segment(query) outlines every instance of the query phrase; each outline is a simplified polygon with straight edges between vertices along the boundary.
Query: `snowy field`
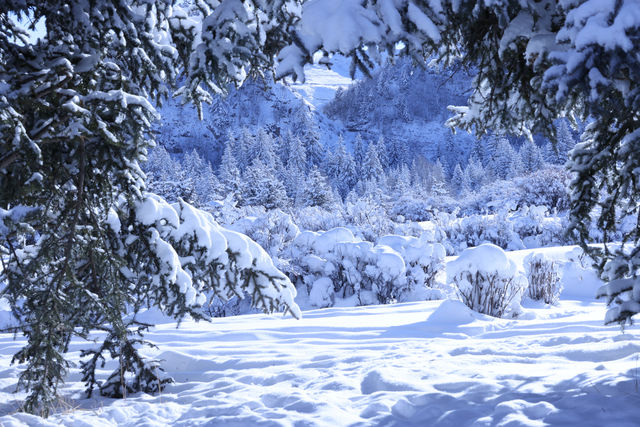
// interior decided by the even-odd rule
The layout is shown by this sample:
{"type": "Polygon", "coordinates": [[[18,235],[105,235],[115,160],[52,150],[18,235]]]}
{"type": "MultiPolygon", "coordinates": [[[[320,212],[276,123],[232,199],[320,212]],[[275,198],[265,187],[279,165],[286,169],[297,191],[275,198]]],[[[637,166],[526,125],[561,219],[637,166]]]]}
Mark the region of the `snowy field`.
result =
{"type": "MultiPolygon", "coordinates": [[[[146,353],[164,361],[164,366],[176,381],[158,396],[138,394],[119,400],[101,398],[83,399],[79,371],[73,368],[62,392],[64,398],[57,413],[47,420],[15,412],[24,394],[14,394],[19,367],[10,365],[11,356],[24,344],[9,334],[0,335],[0,425],[147,426],[163,425],[252,426],[328,426],[365,425],[404,426],[524,425],[637,426],[640,404],[640,330],[634,325],[622,334],[618,326],[603,327],[605,305],[588,297],[572,298],[572,287],[567,284],[558,307],[525,302],[524,313],[517,319],[496,319],[470,311],[457,300],[431,301],[380,306],[331,308],[304,312],[301,321],[279,315],[250,315],[216,319],[211,323],[184,322],[178,330],[173,323],[161,323],[148,334],[148,339],[160,347],[146,353]]],[[[85,343],[73,342],[69,358],[77,362],[85,343]]],[[[575,275],[564,278],[589,287],[590,278],[575,275]]],[[[527,252],[511,252],[510,259],[518,260],[527,252]]],[[[106,375],[114,368],[108,364],[100,374],[106,375]]],[[[549,254],[561,254],[567,251],[548,249],[549,254]]]]}

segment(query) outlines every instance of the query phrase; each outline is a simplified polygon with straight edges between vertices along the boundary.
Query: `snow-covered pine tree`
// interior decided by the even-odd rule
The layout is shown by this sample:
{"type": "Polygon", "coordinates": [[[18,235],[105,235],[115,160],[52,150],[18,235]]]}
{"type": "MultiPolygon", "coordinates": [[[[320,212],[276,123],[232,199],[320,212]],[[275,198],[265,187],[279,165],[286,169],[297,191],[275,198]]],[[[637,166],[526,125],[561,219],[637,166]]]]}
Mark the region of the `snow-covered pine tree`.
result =
{"type": "Polygon", "coordinates": [[[517,160],[516,157],[517,153],[509,141],[506,137],[500,137],[495,140],[495,147],[492,148],[491,160],[489,166],[493,173],[493,175],[500,179],[505,179],[514,176],[513,170],[514,164],[517,160]]]}
{"type": "Polygon", "coordinates": [[[387,149],[388,147],[388,159],[389,167],[394,168],[406,163],[407,155],[407,149],[406,144],[400,141],[400,138],[392,137],[388,139],[387,149]]]}
{"type": "Polygon", "coordinates": [[[309,172],[303,187],[302,202],[303,206],[312,206],[327,207],[334,203],[333,193],[329,185],[325,176],[323,176],[318,167],[314,165],[309,172]]]}
{"type": "Polygon", "coordinates": [[[250,151],[250,157],[253,161],[258,157],[266,167],[273,169],[276,173],[281,171],[283,167],[279,157],[276,153],[276,146],[274,138],[263,128],[259,128],[257,135],[254,139],[254,144],[250,151]]]}
{"type": "Polygon", "coordinates": [[[276,177],[276,171],[263,163],[260,158],[256,158],[250,166],[246,170],[243,177],[245,185],[242,191],[242,202],[244,205],[257,206],[262,206],[268,209],[284,208],[290,205],[290,201],[288,197],[283,183],[276,177]]]}
{"type": "Polygon", "coordinates": [[[288,154],[288,160],[284,174],[285,178],[283,180],[287,194],[296,205],[304,203],[304,184],[307,178],[307,162],[306,149],[297,136],[289,135],[288,141],[289,145],[288,154]]]}
{"type": "Polygon", "coordinates": [[[524,165],[519,151],[515,150],[512,146],[511,151],[512,149],[511,158],[511,162],[507,176],[508,179],[512,179],[522,175],[525,171],[524,165]]]}
{"type": "Polygon", "coordinates": [[[367,148],[362,139],[361,135],[358,133],[355,138],[353,148],[353,158],[356,170],[356,173],[359,178],[361,177],[366,159],[367,153],[367,148]]]}
{"type": "Polygon", "coordinates": [[[379,158],[376,144],[368,143],[367,149],[361,173],[358,177],[362,180],[365,181],[382,182],[386,176],[382,165],[379,158]]]}
{"type": "Polygon", "coordinates": [[[389,168],[390,162],[387,146],[384,136],[380,135],[376,144],[376,149],[380,163],[385,171],[389,168]]]}
{"type": "Polygon", "coordinates": [[[226,142],[218,172],[219,179],[226,197],[230,194],[234,195],[234,197],[238,202],[241,195],[241,187],[243,187],[243,183],[240,170],[239,169],[234,154],[234,150],[232,145],[236,140],[230,137],[226,142]]]}
{"type": "Polygon", "coordinates": [[[474,191],[480,188],[485,183],[487,179],[486,174],[481,162],[474,156],[476,155],[471,155],[468,162],[467,166],[464,172],[466,185],[470,188],[469,189],[474,191]]]}
{"type": "Polygon", "coordinates": [[[200,156],[196,150],[194,149],[186,153],[182,162],[184,172],[193,182],[193,188],[196,196],[195,200],[198,205],[203,205],[219,197],[220,187],[220,183],[213,171],[211,164],[200,156]]]}
{"type": "Polygon", "coordinates": [[[326,159],[325,169],[328,177],[339,195],[344,199],[357,182],[356,167],[352,157],[346,150],[343,137],[340,134],[335,151],[329,154],[326,159]]]}
{"type": "Polygon", "coordinates": [[[523,144],[519,150],[520,158],[522,162],[523,172],[528,174],[540,170],[544,165],[544,160],[543,156],[542,151],[532,140],[527,139],[523,144]]]}
{"type": "Polygon", "coordinates": [[[453,195],[459,196],[464,191],[469,191],[469,187],[465,188],[465,183],[464,174],[461,167],[459,163],[456,163],[453,172],[452,177],[450,181],[450,185],[452,190],[453,195]]]}
{"type": "Polygon", "coordinates": [[[163,197],[170,202],[176,202],[179,198],[189,202],[195,202],[197,197],[192,177],[186,174],[180,162],[172,158],[171,156],[163,146],[158,146],[150,150],[146,161],[142,165],[147,177],[147,182],[148,190],[163,197]]]}
{"type": "Polygon", "coordinates": [[[430,167],[430,171],[429,175],[430,179],[430,186],[429,191],[433,194],[437,196],[441,196],[447,193],[446,186],[446,178],[443,166],[439,159],[437,159],[435,164],[430,167]]]}
{"type": "Polygon", "coordinates": [[[156,361],[145,359],[139,352],[148,325],[135,321],[135,312],[149,303],[179,320],[187,314],[201,319],[198,309],[209,293],[225,297],[248,291],[256,305],[268,311],[283,308],[297,315],[292,285],[253,241],[217,226],[212,217],[179,200],[174,206],[145,191],[144,175],[139,165],[153,145],[151,123],[158,117],[151,103],[164,98],[183,67],[186,86],[178,93],[197,102],[211,98],[200,86],[201,82],[219,90],[271,66],[276,52],[289,42],[290,25],[296,19],[280,1],[226,1],[212,9],[201,1],[199,10],[207,19],[194,20],[170,2],[149,0],[114,1],[104,0],[36,1],[6,0],[0,9],[0,204],[0,257],[5,265],[0,275],[1,295],[7,298],[19,323],[15,331],[24,334],[28,343],[14,355],[14,361],[25,364],[18,385],[28,393],[22,409],[47,416],[69,366],[65,356],[73,337],[88,337],[91,330],[104,331],[104,341],[88,345],[81,367],[89,394],[97,386],[105,395],[118,396],[137,391],[156,392],[168,381],[156,361]],[[35,42],[16,20],[43,21],[46,32],[35,42]],[[116,358],[117,368],[105,382],[96,376],[96,369],[106,357],[116,358]],[[212,37],[198,37],[200,29],[212,37]]]}
{"type": "Polygon", "coordinates": [[[558,120],[557,131],[557,137],[554,144],[550,147],[553,154],[553,158],[552,163],[557,164],[564,165],[567,161],[569,157],[569,151],[575,147],[576,141],[572,132],[569,126],[568,120],[564,119],[558,120]]]}
{"type": "Polygon", "coordinates": [[[320,166],[323,162],[325,155],[325,150],[320,141],[319,131],[317,125],[314,121],[308,106],[302,100],[293,112],[291,121],[294,135],[299,138],[306,150],[308,166],[310,169],[313,165],[320,166]]]}
{"type": "Polygon", "coordinates": [[[241,171],[245,171],[253,161],[255,157],[254,150],[258,143],[252,132],[247,127],[243,127],[238,135],[235,135],[235,143],[233,144],[234,152],[234,157],[236,160],[238,167],[241,171]]]}

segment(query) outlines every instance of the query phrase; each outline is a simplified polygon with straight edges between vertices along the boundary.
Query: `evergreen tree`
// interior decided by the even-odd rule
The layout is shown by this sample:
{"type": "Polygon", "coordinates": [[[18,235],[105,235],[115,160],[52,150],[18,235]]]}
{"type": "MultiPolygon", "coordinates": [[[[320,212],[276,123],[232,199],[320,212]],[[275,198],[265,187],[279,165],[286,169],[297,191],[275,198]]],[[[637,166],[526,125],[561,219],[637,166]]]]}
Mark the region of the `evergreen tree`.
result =
{"type": "Polygon", "coordinates": [[[179,74],[185,75],[185,87],[175,93],[195,102],[211,99],[199,84],[225,89],[232,82],[240,83],[253,67],[271,67],[274,54],[286,45],[292,17],[280,4],[249,1],[235,9],[243,25],[207,8],[199,9],[207,18],[198,29],[182,10],[165,1],[8,1],[0,9],[0,234],[0,255],[4,266],[0,279],[19,325],[16,330],[26,336],[26,345],[15,354],[14,361],[25,364],[17,385],[28,392],[22,409],[47,416],[69,366],[65,356],[73,337],[86,338],[90,330],[104,331],[103,340],[82,351],[82,375],[90,394],[97,386],[103,394],[116,397],[139,391],[158,392],[168,381],[157,361],[144,358],[139,351],[147,325],[135,321],[137,311],[150,304],[179,320],[188,314],[195,318],[203,318],[199,308],[210,294],[227,296],[252,289],[254,302],[268,311],[283,307],[296,313],[293,287],[251,241],[218,227],[212,217],[179,200],[173,205],[145,191],[145,177],[139,166],[153,145],[151,124],[158,116],[149,100],[160,102],[175,85],[179,74]],[[16,20],[29,16],[44,23],[44,35],[33,43],[16,20]],[[116,369],[104,382],[96,377],[96,369],[107,356],[116,359],[116,369]],[[199,29],[212,33],[210,37],[199,37],[199,29]],[[192,51],[197,50],[199,60],[191,60],[192,51]],[[193,231],[193,223],[199,224],[203,232],[193,231]],[[238,265],[239,257],[250,263],[238,265]],[[231,50],[221,48],[223,40],[231,50]]]}
{"type": "Polygon", "coordinates": [[[378,156],[380,162],[384,170],[388,169],[390,165],[390,160],[384,136],[381,134],[376,144],[376,149],[378,156]]]}
{"type": "Polygon", "coordinates": [[[228,139],[226,143],[221,162],[218,173],[221,184],[225,193],[235,195],[236,199],[240,197],[241,193],[241,189],[243,186],[243,181],[234,154],[233,146],[232,146],[234,139],[228,139]]]}
{"type": "Polygon", "coordinates": [[[378,156],[377,148],[376,144],[370,144],[368,145],[365,159],[360,177],[361,180],[368,181],[382,182],[384,180],[385,176],[384,170],[378,156]]]}
{"type": "Polygon", "coordinates": [[[395,180],[394,191],[396,198],[404,197],[408,197],[412,193],[411,178],[410,171],[406,164],[403,164],[400,168],[395,170],[395,180]]]}
{"type": "Polygon", "coordinates": [[[353,160],[351,156],[347,151],[342,136],[340,136],[335,151],[329,154],[327,157],[325,168],[328,176],[333,186],[343,199],[355,185],[357,181],[356,168],[353,160]]]}
{"type": "Polygon", "coordinates": [[[327,181],[326,177],[323,176],[317,166],[313,166],[309,173],[304,186],[304,192],[302,198],[303,199],[302,204],[305,206],[315,206],[326,207],[331,205],[334,201],[332,190],[327,181]]]}
{"type": "Polygon", "coordinates": [[[431,193],[437,196],[441,196],[447,194],[446,187],[446,178],[443,166],[439,159],[437,159],[435,164],[432,166],[430,174],[431,180],[430,189],[431,193]]]}
{"type": "Polygon", "coordinates": [[[253,138],[253,146],[250,151],[251,155],[251,159],[260,159],[265,166],[276,171],[282,170],[282,166],[279,156],[277,156],[276,152],[275,139],[263,128],[259,128],[256,138],[253,138]]]}
{"type": "Polygon", "coordinates": [[[517,174],[518,164],[517,153],[513,148],[507,138],[503,137],[495,139],[495,146],[491,148],[492,152],[492,159],[489,166],[493,173],[493,175],[500,179],[506,179],[517,174]]]}
{"type": "Polygon", "coordinates": [[[481,164],[473,154],[469,159],[467,166],[465,169],[464,174],[465,186],[468,186],[469,189],[473,191],[477,190],[483,185],[487,178],[485,171],[481,164]]]}
{"type": "Polygon", "coordinates": [[[506,178],[511,179],[520,176],[525,172],[525,168],[521,157],[520,152],[511,147],[511,151],[510,155],[511,161],[508,172],[506,178]]]}
{"type": "Polygon", "coordinates": [[[254,151],[257,147],[257,142],[255,137],[247,127],[243,127],[239,135],[235,135],[235,143],[233,144],[234,152],[234,157],[240,170],[243,171],[247,169],[254,159],[255,155],[254,151]]]}
{"type": "Polygon", "coordinates": [[[355,165],[356,171],[356,175],[360,178],[362,177],[364,165],[366,160],[367,154],[367,147],[365,147],[364,143],[360,134],[357,134],[354,141],[353,152],[353,158],[355,165]]]}
{"type": "Polygon", "coordinates": [[[313,120],[309,108],[305,103],[301,101],[293,112],[292,123],[295,136],[301,140],[307,154],[308,167],[310,168],[314,165],[319,166],[321,165],[325,156],[325,152],[324,148],[320,142],[320,137],[317,125],[313,120]]]}
{"type": "Polygon", "coordinates": [[[388,148],[388,161],[389,167],[399,167],[403,164],[406,164],[407,155],[406,150],[406,144],[402,143],[398,138],[393,137],[388,140],[389,141],[388,148]]]}
{"type": "Polygon", "coordinates": [[[576,141],[569,127],[568,121],[565,118],[559,121],[557,128],[557,138],[555,143],[550,146],[553,152],[552,163],[563,165],[567,162],[569,151],[573,149],[576,143],[576,141]]]}
{"type": "Polygon", "coordinates": [[[245,205],[256,206],[262,206],[268,209],[284,208],[290,205],[290,201],[287,196],[285,188],[283,184],[276,176],[273,170],[268,167],[257,157],[250,166],[246,170],[243,178],[246,185],[242,188],[242,201],[245,205]]]}
{"type": "Polygon", "coordinates": [[[147,176],[147,183],[149,191],[154,193],[160,195],[168,201],[173,202],[182,199],[190,203],[195,202],[197,198],[192,177],[187,174],[180,163],[172,158],[171,156],[163,146],[158,146],[150,151],[146,162],[143,163],[143,168],[147,176]]]}
{"type": "Polygon", "coordinates": [[[284,183],[288,196],[293,200],[296,205],[303,203],[305,189],[303,184],[307,178],[307,164],[306,151],[299,138],[292,136],[289,140],[289,151],[288,155],[289,159],[284,174],[284,183]]]}
{"type": "Polygon", "coordinates": [[[211,164],[200,156],[197,151],[193,149],[185,155],[182,164],[185,175],[191,179],[195,196],[194,200],[198,204],[203,205],[210,201],[214,200],[219,197],[220,183],[214,173],[211,164]]]}
{"type": "Polygon", "coordinates": [[[457,163],[454,168],[451,180],[451,188],[454,195],[460,195],[464,190],[468,190],[468,188],[465,188],[465,184],[464,175],[459,163],[457,163]]]}
{"type": "Polygon", "coordinates": [[[527,139],[523,144],[520,150],[520,157],[522,161],[523,171],[525,173],[531,173],[537,171],[542,168],[544,164],[544,160],[543,156],[542,151],[532,140],[527,139]]]}

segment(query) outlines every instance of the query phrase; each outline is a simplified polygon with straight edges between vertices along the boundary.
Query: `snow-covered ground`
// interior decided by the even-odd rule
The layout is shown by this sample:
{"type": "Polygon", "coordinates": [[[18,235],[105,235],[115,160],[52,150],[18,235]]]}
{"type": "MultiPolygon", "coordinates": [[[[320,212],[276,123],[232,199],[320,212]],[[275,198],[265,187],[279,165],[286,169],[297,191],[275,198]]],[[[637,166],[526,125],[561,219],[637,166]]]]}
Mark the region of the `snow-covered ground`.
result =
{"type": "Polygon", "coordinates": [[[348,66],[348,59],[340,57],[336,57],[333,61],[333,65],[330,70],[326,66],[320,65],[313,65],[305,67],[305,83],[296,82],[290,83],[291,89],[316,108],[320,108],[333,99],[338,89],[347,89],[354,81],[349,77],[348,66]]]}
{"type": "MultiPolygon", "coordinates": [[[[524,425],[637,426],[640,403],[640,330],[634,326],[622,333],[618,327],[603,327],[605,307],[601,302],[565,298],[555,307],[529,303],[519,319],[497,319],[472,312],[456,300],[306,311],[300,321],[278,315],[250,315],[216,319],[211,323],[184,322],[178,330],[173,323],[160,323],[147,336],[160,347],[147,353],[161,359],[176,382],[159,395],[136,394],[121,400],[99,398],[83,399],[79,370],[73,369],[62,391],[64,398],[57,413],[47,420],[15,412],[24,394],[14,394],[19,367],[10,365],[11,357],[24,343],[8,334],[0,334],[0,426],[45,425],[142,425],[273,426],[416,425],[524,425]]],[[[73,341],[68,358],[77,363],[83,343],[73,341]]],[[[518,260],[525,252],[515,252],[509,258],[518,260]]],[[[567,250],[555,249],[562,259],[567,250]]],[[[101,373],[105,375],[114,367],[108,365],[101,373]]]]}

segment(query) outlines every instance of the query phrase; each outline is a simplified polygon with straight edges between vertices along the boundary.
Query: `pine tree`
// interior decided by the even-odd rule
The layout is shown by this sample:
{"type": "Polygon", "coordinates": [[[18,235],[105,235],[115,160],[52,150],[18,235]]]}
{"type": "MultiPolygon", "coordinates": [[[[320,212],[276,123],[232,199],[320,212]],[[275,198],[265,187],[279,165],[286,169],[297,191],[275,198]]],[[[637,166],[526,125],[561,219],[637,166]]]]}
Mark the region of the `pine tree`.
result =
{"type": "Polygon", "coordinates": [[[553,163],[563,165],[567,162],[569,151],[573,149],[576,143],[576,141],[569,127],[567,119],[559,120],[557,128],[557,138],[555,143],[550,146],[553,153],[553,163]]]}
{"type": "Polygon", "coordinates": [[[284,172],[284,177],[283,181],[288,195],[294,202],[295,206],[303,203],[304,188],[303,184],[307,178],[307,160],[305,148],[299,138],[292,136],[289,140],[289,149],[287,166],[284,172]]]}
{"type": "Polygon", "coordinates": [[[376,149],[380,162],[382,166],[383,170],[387,170],[390,165],[390,161],[386,144],[384,136],[381,134],[376,144],[376,149]]]}
{"type": "Polygon", "coordinates": [[[262,206],[268,209],[284,208],[289,206],[290,202],[283,184],[276,176],[273,170],[266,165],[257,157],[250,166],[246,170],[243,178],[245,183],[242,193],[242,201],[245,205],[256,206],[262,206]]]}
{"type": "Polygon", "coordinates": [[[543,156],[542,151],[533,141],[527,139],[523,144],[520,149],[520,157],[522,161],[523,168],[523,172],[528,174],[537,171],[542,168],[544,164],[544,160],[543,156]]]}
{"type": "Polygon", "coordinates": [[[367,148],[366,155],[360,177],[361,180],[368,181],[382,182],[384,180],[385,176],[384,170],[378,156],[377,148],[376,144],[370,143],[367,148]]]}
{"type": "Polygon", "coordinates": [[[225,89],[231,81],[241,83],[250,67],[271,67],[274,54],[288,43],[287,29],[293,17],[277,3],[247,2],[235,10],[243,25],[205,8],[200,10],[210,18],[200,20],[205,31],[215,27],[215,36],[202,38],[185,13],[167,1],[49,1],[27,2],[9,0],[0,9],[0,213],[0,253],[4,266],[0,279],[20,326],[15,330],[26,336],[26,345],[14,355],[14,361],[26,364],[18,385],[28,393],[22,409],[47,416],[68,368],[65,356],[73,337],[86,338],[90,330],[103,330],[105,339],[82,352],[82,375],[90,394],[97,386],[103,394],[115,397],[138,391],[158,392],[168,381],[157,361],[144,358],[139,352],[147,325],[135,321],[135,314],[149,303],[179,320],[186,315],[203,318],[198,310],[209,293],[226,296],[250,290],[256,304],[268,311],[283,307],[296,313],[293,287],[251,241],[219,227],[211,217],[180,200],[172,206],[158,196],[147,193],[140,165],[153,144],[151,123],[158,117],[151,103],[163,100],[182,73],[186,86],[175,93],[198,103],[211,98],[199,84],[225,89]],[[34,43],[15,21],[28,15],[45,23],[45,35],[34,43]],[[116,370],[105,382],[96,377],[96,369],[106,357],[116,358],[116,370]],[[201,234],[183,225],[194,220],[203,227],[201,234]],[[235,263],[240,256],[249,261],[245,268],[235,263]],[[198,60],[190,60],[198,42],[198,60]],[[244,240],[244,249],[233,243],[244,240]],[[231,49],[220,48],[223,40],[231,49]]]}
{"type": "Polygon", "coordinates": [[[403,164],[406,164],[407,155],[406,150],[406,145],[397,138],[393,137],[389,138],[388,151],[388,159],[389,167],[399,167],[403,164]]]}
{"type": "Polygon", "coordinates": [[[257,142],[255,137],[247,127],[243,127],[239,135],[235,136],[235,143],[233,144],[234,152],[234,158],[235,158],[239,169],[242,171],[246,170],[252,162],[255,156],[254,151],[257,147],[257,142]]]}
{"type": "Polygon", "coordinates": [[[219,195],[220,183],[214,173],[211,164],[200,156],[196,150],[192,149],[190,152],[186,153],[182,163],[182,167],[185,175],[191,179],[195,195],[194,199],[198,205],[204,205],[208,202],[216,199],[219,195]]]}
{"type": "Polygon", "coordinates": [[[500,179],[506,179],[517,174],[517,169],[519,169],[517,162],[520,160],[516,158],[517,154],[508,139],[504,137],[500,137],[495,140],[495,145],[492,149],[492,159],[488,167],[493,171],[493,175],[500,179]]]}
{"type": "Polygon", "coordinates": [[[332,190],[327,181],[326,177],[323,176],[317,166],[313,166],[309,173],[304,186],[304,192],[302,197],[304,206],[315,206],[326,207],[331,205],[334,201],[332,190]]]}
{"type": "Polygon", "coordinates": [[[353,149],[353,158],[355,165],[356,171],[356,175],[360,178],[362,177],[364,165],[366,160],[367,152],[367,148],[364,143],[360,134],[357,134],[355,138],[353,149]]]}
{"type": "Polygon", "coordinates": [[[437,196],[441,196],[447,194],[446,187],[446,178],[445,174],[444,169],[439,159],[437,159],[435,164],[432,167],[430,173],[431,182],[430,189],[431,193],[437,196]]]}
{"type": "Polygon", "coordinates": [[[308,167],[310,168],[314,165],[319,166],[321,165],[325,156],[325,152],[324,148],[320,142],[320,137],[317,125],[313,120],[309,108],[302,100],[294,111],[292,116],[292,126],[295,136],[301,140],[307,154],[308,167]]]}
{"type": "Polygon", "coordinates": [[[475,190],[479,189],[483,185],[487,178],[485,171],[480,161],[478,161],[474,154],[469,159],[467,166],[464,171],[466,186],[468,186],[470,190],[475,190]]]}
{"type": "Polygon", "coordinates": [[[241,177],[241,173],[238,167],[234,154],[234,150],[232,145],[235,139],[228,139],[226,143],[218,173],[221,184],[225,193],[234,195],[237,200],[241,194],[241,189],[243,186],[243,181],[241,177]]]}
{"type": "Polygon", "coordinates": [[[182,199],[191,203],[198,201],[192,177],[188,175],[179,162],[173,159],[163,146],[158,146],[150,151],[146,161],[142,165],[147,177],[148,190],[154,193],[160,195],[168,201],[173,202],[182,199]]]}
{"type": "Polygon", "coordinates": [[[460,195],[464,190],[468,190],[468,188],[465,188],[464,175],[459,163],[457,163],[454,168],[451,180],[451,185],[452,191],[454,195],[460,195]]]}
{"type": "Polygon", "coordinates": [[[357,182],[356,169],[354,162],[351,156],[347,151],[342,136],[340,136],[337,143],[336,150],[327,156],[325,168],[327,172],[327,176],[339,195],[343,198],[351,191],[357,182]]]}

